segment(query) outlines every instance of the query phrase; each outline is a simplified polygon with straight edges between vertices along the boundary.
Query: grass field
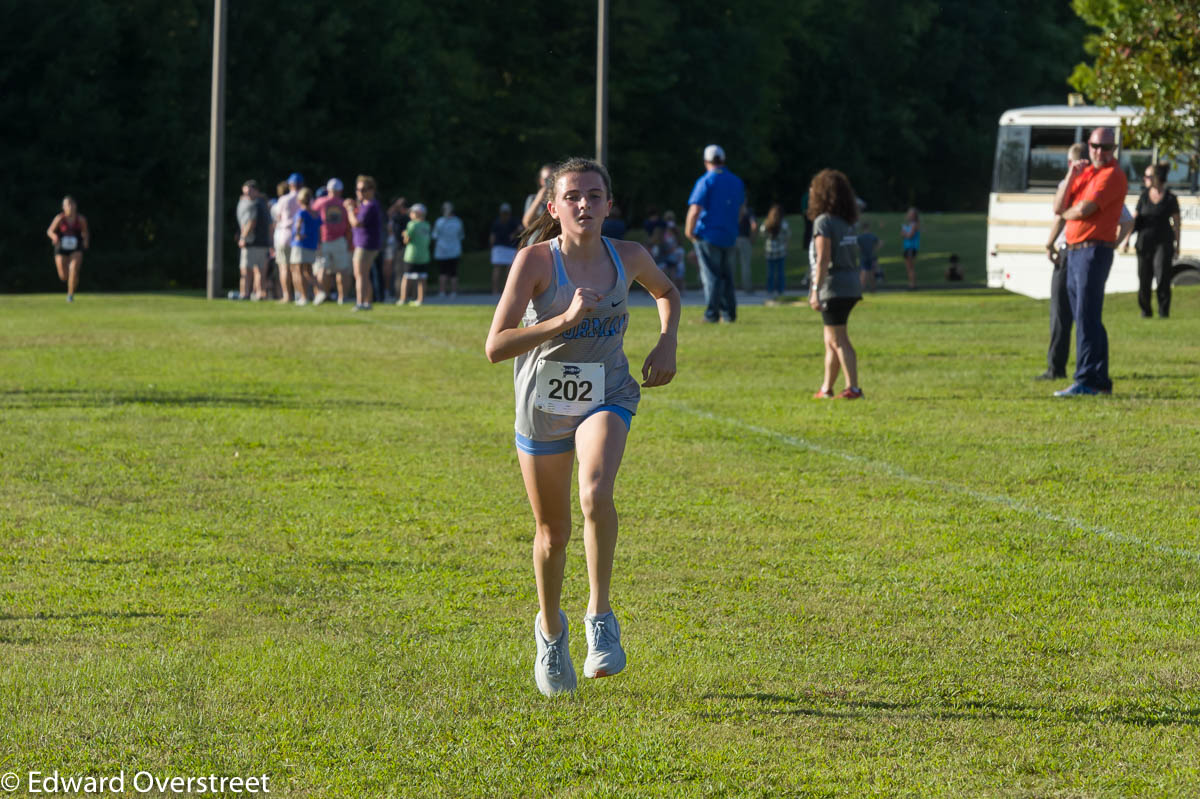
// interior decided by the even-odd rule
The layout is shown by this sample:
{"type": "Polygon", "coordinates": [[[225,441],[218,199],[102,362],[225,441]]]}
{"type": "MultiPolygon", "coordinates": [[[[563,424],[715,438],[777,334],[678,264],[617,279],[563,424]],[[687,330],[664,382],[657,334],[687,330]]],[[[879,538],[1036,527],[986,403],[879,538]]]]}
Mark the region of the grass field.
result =
{"type": "MultiPolygon", "coordinates": [[[[644,394],[617,489],[622,524],[613,594],[631,664],[624,673],[549,702],[533,686],[531,524],[512,444],[512,368],[483,358],[489,307],[378,308],[371,315],[159,296],[0,297],[0,772],[82,775],[270,776],[271,795],[303,797],[774,796],[1171,797],[1200,795],[1200,289],[1179,289],[1171,321],[1141,320],[1129,295],[1108,300],[1115,396],[1059,401],[1031,377],[1045,368],[1047,304],[980,288],[868,296],[851,318],[866,401],[810,401],[820,379],[820,317],[804,307],[744,307],[735,326],[700,326],[698,308],[685,309],[676,382],[644,394]]],[[[578,520],[564,594],[579,667],[586,582],[578,520]]],[[[635,308],[626,345],[635,366],[652,345],[653,310],[635,308]]]]}

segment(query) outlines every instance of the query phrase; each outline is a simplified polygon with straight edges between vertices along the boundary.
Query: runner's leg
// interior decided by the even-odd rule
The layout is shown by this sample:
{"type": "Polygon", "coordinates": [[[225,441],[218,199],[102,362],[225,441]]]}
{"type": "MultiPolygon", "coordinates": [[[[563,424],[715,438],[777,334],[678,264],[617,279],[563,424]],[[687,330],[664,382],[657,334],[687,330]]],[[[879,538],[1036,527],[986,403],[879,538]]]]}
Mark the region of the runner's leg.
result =
{"type": "Polygon", "coordinates": [[[625,448],[628,431],[623,420],[615,413],[602,411],[587,418],[576,431],[576,448],[579,458],[579,483],[580,503],[584,518],[584,542],[588,568],[590,592],[587,614],[602,615],[610,611],[609,593],[618,528],[618,518],[614,501],[615,481],[625,448]]]}
{"type": "Polygon", "coordinates": [[[574,451],[549,455],[533,455],[518,450],[518,457],[535,523],[535,532],[533,546],[533,561],[544,635],[548,640],[555,640],[561,632],[560,614],[562,584],[566,558],[566,550],[571,531],[570,486],[574,451]]]}
{"type": "Polygon", "coordinates": [[[73,296],[76,292],[83,256],[82,252],[77,251],[69,256],[68,267],[68,296],[73,296]]]}

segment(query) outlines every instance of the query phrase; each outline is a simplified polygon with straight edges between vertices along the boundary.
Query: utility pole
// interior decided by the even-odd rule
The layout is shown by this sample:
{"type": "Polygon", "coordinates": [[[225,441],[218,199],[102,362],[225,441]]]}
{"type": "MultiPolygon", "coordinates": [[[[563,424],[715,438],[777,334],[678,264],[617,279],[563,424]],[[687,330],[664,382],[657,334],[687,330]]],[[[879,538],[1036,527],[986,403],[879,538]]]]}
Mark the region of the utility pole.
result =
{"type": "Polygon", "coordinates": [[[211,112],[208,209],[207,292],[208,299],[213,300],[221,289],[223,265],[222,258],[222,217],[224,182],[224,92],[227,17],[225,0],[214,0],[213,59],[211,89],[211,112]]]}
{"type": "Polygon", "coordinates": [[[607,166],[607,130],[609,23],[609,0],[598,0],[597,60],[596,113],[596,160],[607,166]]]}

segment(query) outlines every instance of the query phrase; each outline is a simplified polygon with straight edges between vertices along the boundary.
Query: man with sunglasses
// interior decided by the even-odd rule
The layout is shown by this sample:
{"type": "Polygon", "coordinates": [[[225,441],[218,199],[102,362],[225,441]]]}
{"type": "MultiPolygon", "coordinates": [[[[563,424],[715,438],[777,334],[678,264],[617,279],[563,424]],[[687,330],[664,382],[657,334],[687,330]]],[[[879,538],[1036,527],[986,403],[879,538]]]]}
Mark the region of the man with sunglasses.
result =
{"type": "Polygon", "coordinates": [[[1120,218],[1127,192],[1127,179],[1116,159],[1115,132],[1110,128],[1096,128],[1089,137],[1088,148],[1092,163],[1086,167],[1082,161],[1072,162],[1067,174],[1058,187],[1054,200],[1054,212],[1064,218],[1067,247],[1067,289],[1076,326],[1076,372],[1072,386],[1054,393],[1059,397],[1104,394],[1111,394],[1112,386],[1108,371],[1108,341],[1102,318],[1105,284],[1112,266],[1120,218]]]}

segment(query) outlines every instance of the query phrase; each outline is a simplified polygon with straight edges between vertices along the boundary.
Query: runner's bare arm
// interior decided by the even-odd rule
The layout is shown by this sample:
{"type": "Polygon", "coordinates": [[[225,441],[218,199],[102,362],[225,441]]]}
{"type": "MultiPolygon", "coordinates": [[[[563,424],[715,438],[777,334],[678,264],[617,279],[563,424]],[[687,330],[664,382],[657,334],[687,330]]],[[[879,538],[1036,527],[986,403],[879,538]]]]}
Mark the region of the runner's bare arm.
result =
{"type": "Polygon", "coordinates": [[[548,243],[522,248],[515,258],[495,313],[485,346],[485,352],[490,362],[496,363],[527,352],[566,329],[595,308],[602,294],[594,290],[578,288],[569,307],[564,313],[528,327],[522,327],[521,322],[530,300],[547,289],[553,278],[553,262],[548,243]]]}
{"type": "Polygon", "coordinates": [[[82,239],[84,250],[89,249],[90,245],[90,233],[86,217],[80,215],[82,239]]]}
{"type": "Polygon", "coordinates": [[[61,220],[63,215],[60,213],[55,216],[47,230],[46,233],[53,243],[57,245],[58,241],[58,236],[56,230],[57,225],[61,220]]]}
{"type": "Polygon", "coordinates": [[[680,297],[677,289],[643,246],[635,242],[618,241],[614,242],[630,277],[645,287],[656,300],[660,321],[660,335],[658,341],[646,358],[642,367],[643,387],[655,387],[665,385],[673,379],[677,371],[676,355],[677,343],[677,333],[681,309],[680,297]]]}

